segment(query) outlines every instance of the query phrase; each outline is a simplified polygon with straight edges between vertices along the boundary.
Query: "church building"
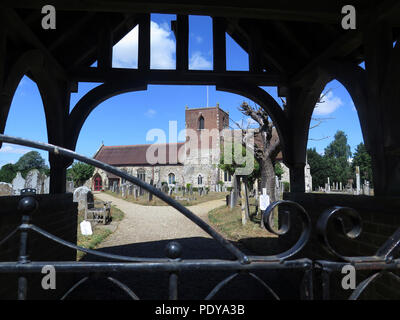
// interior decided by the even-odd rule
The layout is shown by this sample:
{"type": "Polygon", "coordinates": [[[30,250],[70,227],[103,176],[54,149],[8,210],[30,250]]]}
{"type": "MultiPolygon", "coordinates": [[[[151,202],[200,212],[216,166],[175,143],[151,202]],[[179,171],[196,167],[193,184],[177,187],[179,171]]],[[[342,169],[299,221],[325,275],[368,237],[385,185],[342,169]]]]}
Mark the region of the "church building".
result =
{"type": "MultiPolygon", "coordinates": [[[[212,191],[215,185],[222,182],[227,187],[231,187],[233,183],[233,177],[219,168],[220,157],[223,132],[229,130],[229,113],[221,109],[218,104],[214,107],[192,108],[186,107],[185,116],[186,142],[158,144],[149,144],[114,146],[101,146],[94,156],[95,159],[116,167],[148,183],[160,186],[163,184],[183,186],[190,184],[194,187],[210,187],[212,191]]],[[[103,170],[96,168],[91,181],[91,186],[93,190],[97,191],[111,188],[115,184],[119,185],[125,182],[120,178],[103,170]]],[[[282,181],[289,181],[289,170],[282,162],[282,156],[280,152],[276,158],[284,170],[282,181]]],[[[312,183],[308,163],[305,168],[306,180],[306,191],[312,191],[312,183]]]]}

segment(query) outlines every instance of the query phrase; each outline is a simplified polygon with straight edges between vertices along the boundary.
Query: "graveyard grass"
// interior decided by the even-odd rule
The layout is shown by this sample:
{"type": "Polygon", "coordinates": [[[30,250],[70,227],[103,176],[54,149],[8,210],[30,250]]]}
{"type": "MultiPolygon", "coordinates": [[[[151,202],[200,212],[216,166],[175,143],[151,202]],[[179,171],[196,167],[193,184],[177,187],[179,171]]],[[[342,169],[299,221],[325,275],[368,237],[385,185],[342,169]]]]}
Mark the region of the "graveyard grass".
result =
{"type": "MultiPolygon", "coordinates": [[[[78,214],[78,220],[77,241],[77,245],[83,247],[87,249],[96,249],[98,245],[108,237],[112,233],[110,229],[99,224],[92,225],[93,233],[91,236],[83,236],[80,231],[80,227],[79,224],[83,221],[84,217],[84,210],[80,210],[78,214]]],[[[111,216],[113,222],[120,222],[124,217],[124,213],[115,206],[111,206],[111,216]]],[[[77,253],[77,261],[81,260],[86,253],[79,251],[77,253]]]]}
{"type": "MultiPolygon", "coordinates": [[[[147,206],[169,206],[165,202],[155,196],[154,195],[152,201],[149,202],[147,194],[146,194],[135,199],[134,195],[127,195],[123,198],[121,194],[113,193],[112,191],[106,190],[105,193],[118,198],[137,204],[147,206]]],[[[194,200],[176,200],[181,204],[185,206],[190,206],[214,200],[225,199],[229,192],[210,192],[206,195],[200,197],[197,192],[194,192],[193,195],[194,200]]],[[[174,193],[171,197],[175,199],[174,193]]]]}
{"type": "MultiPolygon", "coordinates": [[[[265,254],[265,246],[263,241],[247,241],[247,239],[256,239],[254,238],[264,239],[276,238],[278,237],[260,226],[261,213],[257,217],[255,205],[256,201],[254,198],[250,198],[250,218],[245,225],[242,225],[242,220],[240,200],[238,205],[237,205],[232,209],[228,206],[223,206],[213,210],[208,213],[208,219],[210,224],[228,240],[233,241],[243,246],[252,253],[261,254],[265,254]]],[[[277,218],[274,218],[275,225],[278,225],[277,218]]]]}

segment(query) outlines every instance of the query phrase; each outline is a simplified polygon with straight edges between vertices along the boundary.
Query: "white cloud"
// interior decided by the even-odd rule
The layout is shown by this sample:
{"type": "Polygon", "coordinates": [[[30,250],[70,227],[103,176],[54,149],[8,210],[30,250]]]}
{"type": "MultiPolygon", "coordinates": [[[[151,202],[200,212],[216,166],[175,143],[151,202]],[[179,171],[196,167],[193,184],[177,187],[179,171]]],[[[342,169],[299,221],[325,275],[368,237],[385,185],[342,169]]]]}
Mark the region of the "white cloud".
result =
{"type": "Polygon", "coordinates": [[[203,56],[202,56],[201,52],[197,51],[195,52],[194,52],[190,58],[189,63],[189,69],[201,70],[204,69],[211,69],[212,65],[213,64],[209,61],[203,56]]]}
{"type": "MultiPolygon", "coordinates": [[[[167,23],[164,23],[160,25],[153,21],[151,21],[150,29],[151,35],[151,59],[150,64],[152,69],[175,69],[175,49],[176,51],[175,41],[167,23]]],[[[132,30],[113,47],[113,67],[128,68],[137,68],[138,52],[138,27],[136,27],[132,30]]]]}
{"type": "Polygon", "coordinates": [[[322,99],[322,102],[318,104],[314,110],[314,114],[317,115],[327,115],[332,113],[343,104],[342,100],[338,97],[334,95],[330,90],[322,99]]]}
{"type": "Polygon", "coordinates": [[[200,36],[196,36],[195,38],[197,43],[199,43],[199,44],[203,42],[203,38],[200,36]]]}
{"type": "Polygon", "coordinates": [[[155,112],[157,111],[153,109],[149,109],[145,112],[145,116],[149,118],[150,118],[154,117],[157,112],[155,112]]]}
{"type": "Polygon", "coordinates": [[[6,143],[3,143],[3,144],[0,150],[0,153],[17,154],[24,154],[28,152],[29,152],[29,150],[25,148],[23,148],[15,147],[14,145],[6,143]]]}

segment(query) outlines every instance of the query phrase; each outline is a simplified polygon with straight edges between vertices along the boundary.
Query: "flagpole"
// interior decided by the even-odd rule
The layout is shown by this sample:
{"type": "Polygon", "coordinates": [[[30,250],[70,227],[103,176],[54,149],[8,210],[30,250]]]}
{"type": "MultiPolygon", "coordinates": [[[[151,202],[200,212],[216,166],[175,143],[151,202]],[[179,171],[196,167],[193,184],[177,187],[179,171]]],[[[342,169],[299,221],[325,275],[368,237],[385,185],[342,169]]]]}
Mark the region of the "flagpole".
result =
{"type": "Polygon", "coordinates": [[[209,99],[208,90],[208,86],[206,86],[207,88],[207,105],[206,105],[208,108],[209,104],[209,99]]]}

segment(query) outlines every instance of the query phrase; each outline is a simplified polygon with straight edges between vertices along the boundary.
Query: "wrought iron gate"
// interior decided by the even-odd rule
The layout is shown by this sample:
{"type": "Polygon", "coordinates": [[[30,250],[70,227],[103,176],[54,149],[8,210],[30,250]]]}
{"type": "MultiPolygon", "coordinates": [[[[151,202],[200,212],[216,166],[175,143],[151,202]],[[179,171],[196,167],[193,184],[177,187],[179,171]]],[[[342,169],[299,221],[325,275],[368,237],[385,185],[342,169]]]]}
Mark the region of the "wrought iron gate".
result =
{"type": "MultiPolygon", "coordinates": [[[[0,141],[41,149],[57,155],[69,157],[95,166],[135,184],[158,197],[177,210],[201,228],[234,256],[236,260],[216,259],[181,259],[182,249],[179,243],[172,241],[166,246],[166,258],[148,258],[117,255],[83,248],[55,236],[31,223],[31,216],[38,208],[38,203],[33,194],[28,192],[23,195],[17,209],[21,216],[21,224],[0,242],[0,247],[14,236],[19,236],[19,253],[17,261],[0,262],[0,273],[12,273],[18,275],[18,299],[26,299],[29,286],[26,275],[40,272],[44,266],[53,265],[58,272],[69,273],[108,274],[106,279],[121,289],[133,299],[139,299],[137,295],[125,284],[113,277],[115,273],[132,271],[145,272],[150,271],[166,272],[169,276],[169,299],[178,299],[178,283],[179,273],[183,271],[193,271],[216,270],[227,271],[232,273],[216,285],[204,299],[208,300],[214,298],[219,291],[241,273],[245,273],[259,283],[275,300],[280,298],[265,281],[254,273],[259,270],[297,270],[303,272],[303,279],[299,288],[302,299],[314,299],[314,290],[316,286],[322,287],[323,299],[330,299],[330,275],[341,271],[344,266],[350,265],[356,270],[369,270],[372,274],[360,283],[350,295],[350,299],[357,299],[371,283],[386,273],[399,282],[400,278],[393,272],[399,269],[400,261],[396,256],[400,245],[400,227],[373,256],[361,257],[350,257],[339,254],[329,242],[327,234],[328,224],[333,220],[340,223],[346,236],[355,239],[361,232],[361,218],[354,209],[342,207],[335,207],[325,211],[318,221],[316,230],[328,251],[337,257],[340,261],[314,260],[306,258],[296,259],[292,258],[309,242],[312,227],[309,216],[303,206],[291,201],[278,201],[271,204],[265,212],[262,218],[268,231],[280,235],[287,233],[290,227],[289,220],[290,216],[297,215],[301,222],[300,236],[291,248],[279,254],[261,256],[247,255],[227,240],[201,219],[185,207],[159,190],[141,180],[102,162],[82,156],[69,150],[52,145],[8,136],[0,134],[0,141]],[[66,247],[94,255],[115,262],[39,261],[30,261],[27,246],[30,233],[35,233],[66,247]],[[274,208],[284,206],[287,219],[283,219],[278,231],[272,227],[272,213],[274,208]],[[321,281],[316,281],[315,276],[316,271],[322,273],[321,281]],[[350,222],[351,228],[347,231],[344,225],[345,220],[350,222]]],[[[85,276],[72,286],[61,298],[67,298],[77,288],[89,279],[85,276]]]]}

